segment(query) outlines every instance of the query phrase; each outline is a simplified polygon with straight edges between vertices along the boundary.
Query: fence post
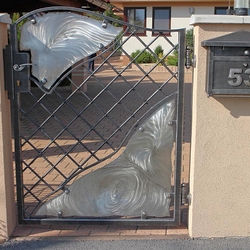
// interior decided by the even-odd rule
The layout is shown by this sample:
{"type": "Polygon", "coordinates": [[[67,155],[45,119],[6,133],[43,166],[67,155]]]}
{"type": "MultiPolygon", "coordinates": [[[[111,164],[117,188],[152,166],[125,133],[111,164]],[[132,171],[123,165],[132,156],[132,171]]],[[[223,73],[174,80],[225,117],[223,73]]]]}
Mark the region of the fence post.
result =
{"type": "MultiPolygon", "coordinates": [[[[249,209],[250,205],[249,192],[250,168],[250,97],[234,96],[225,97],[213,96],[208,97],[206,92],[208,59],[208,48],[202,46],[201,42],[236,32],[241,30],[250,31],[250,16],[209,16],[193,15],[191,18],[191,23],[194,27],[194,51],[195,59],[193,83],[192,131],[190,165],[190,193],[191,200],[189,214],[189,232],[191,237],[211,237],[250,236],[250,222],[249,209]]],[[[224,73],[231,70],[226,68],[226,62],[221,73],[213,74],[221,81],[227,85],[229,76],[224,73]]],[[[243,67],[243,72],[245,72],[244,65],[250,65],[250,59],[246,56],[240,67],[243,67]]],[[[238,37],[239,42],[244,41],[244,37],[238,37]]],[[[230,56],[230,64],[233,60],[233,56],[230,56]]]]}
{"type": "Polygon", "coordinates": [[[0,240],[5,240],[9,238],[14,229],[16,225],[16,214],[14,192],[14,179],[13,168],[12,147],[11,124],[11,119],[10,102],[7,96],[7,92],[4,87],[4,70],[3,51],[8,41],[8,25],[12,22],[8,14],[0,13],[0,32],[1,36],[0,41],[0,103],[0,240]]]}

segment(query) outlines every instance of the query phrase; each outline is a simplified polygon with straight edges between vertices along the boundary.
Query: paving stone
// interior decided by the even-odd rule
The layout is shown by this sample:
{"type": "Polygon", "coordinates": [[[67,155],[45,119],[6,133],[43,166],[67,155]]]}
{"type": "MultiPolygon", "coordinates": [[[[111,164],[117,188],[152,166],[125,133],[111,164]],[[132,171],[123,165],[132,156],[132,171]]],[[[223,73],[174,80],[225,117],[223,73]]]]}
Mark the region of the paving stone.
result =
{"type": "Polygon", "coordinates": [[[68,236],[75,237],[88,236],[90,235],[90,231],[86,230],[61,230],[60,235],[59,233],[59,237],[70,237],[68,236]]]}
{"type": "Polygon", "coordinates": [[[61,232],[61,230],[57,230],[43,229],[35,229],[30,233],[29,237],[54,237],[59,236],[59,235],[61,232]]]}
{"type": "Polygon", "coordinates": [[[29,228],[21,226],[17,226],[12,234],[12,237],[25,237],[29,236],[33,229],[34,228],[29,228]]]}
{"type": "Polygon", "coordinates": [[[166,228],[165,226],[163,227],[138,227],[137,231],[136,232],[137,235],[162,235],[166,235],[166,228]]]}
{"type": "Polygon", "coordinates": [[[80,225],[76,225],[78,224],[74,225],[61,224],[59,225],[52,225],[51,224],[50,229],[55,230],[77,230],[82,226],[80,225]]]}
{"type": "Polygon", "coordinates": [[[167,235],[183,235],[188,234],[188,230],[186,226],[171,226],[173,227],[168,227],[167,230],[167,235]]]}

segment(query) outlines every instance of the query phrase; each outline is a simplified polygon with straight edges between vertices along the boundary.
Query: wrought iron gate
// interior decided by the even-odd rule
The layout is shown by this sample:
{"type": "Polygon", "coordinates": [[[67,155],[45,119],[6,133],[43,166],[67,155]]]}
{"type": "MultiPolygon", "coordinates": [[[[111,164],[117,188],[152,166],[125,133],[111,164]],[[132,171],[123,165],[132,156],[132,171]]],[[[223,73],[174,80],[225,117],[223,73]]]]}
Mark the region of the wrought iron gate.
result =
{"type": "Polygon", "coordinates": [[[10,43],[5,51],[6,87],[12,101],[13,125],[15,144],[15,158],[18,216],[20,223],[66,223],[79,222],[115,223],[153,225],[178,224],[180,220],[181,189],[180,176],[182,137],[185,29],[172,30],[168,31],[145,29],[95,13],[80,9],[62,7],[41,9],[28,13],[10,27],[10,43]],[[65,36],[68,44],[72,39],[71,47],[76,46],[75,35],[86,30],[79,31],[77,26],[73,26],[74,21],[80,26],[83,17],[85,21],[87,15],[87,25],[94,25],[88,37],[83,39],[82,46],[88,44],[87,53],[98,52],[94,56],[95,70],[88,69],[88,63],[94,58],[88,58],[84,52],[82,58],[77,57],[82,52],[72,55],[77,60],[67,59],[67,68],[60,68],[65,56],[59,49],[65,49],[65,36]],[[104,35],[103,43],[93,45],[90,39],[103,39],[96,29],[99,22],[103,30],[112,25],[122,27],[113,39],[109,33],[104,35]],[[46,26],[46,19],[52,27],[54,20],[59,20],[62,14],[66,23],[61,23],[61,30],[54,31],[54,44],[51,45],[51,27],[46,26]],[[155,32],[152,41],[146,43],[138,34],[138,30],[148,33],[155,32]],[[132,56],[127,50],[127,46],[132,40],[136,47],[139,43],[140,50],[132,56]],[[167,57],[178,55],[178,67],[167,66],[167,57]],[[138,62],[139,58],[146,55],[153,57],[154,62],[146,65],[138,62]],[[58,42],[64,44],[57,47],[48,61],[47,50],[39,51],[44,45],[51,53],[52,47],[58,42]],[[165,53],[156,54],[155,49],[160,44],[165,53]],[[113,42],[104,43],[109,37],[113,42]],[[22,25],[21,38],[18,30],[22,25]],[[34,38],[36,49],[31,43],[34,38]],[[92,21],[93,17],[102,21],[92,21]],[[50,34],[45,33],[50,28],[50,34]],[[128,59],[125,65],[123,59],[128,59]],[[53,75],[57,71],[58,77],[53,75]],[[74,30],[73,35],[69,32],[74,30]]]}

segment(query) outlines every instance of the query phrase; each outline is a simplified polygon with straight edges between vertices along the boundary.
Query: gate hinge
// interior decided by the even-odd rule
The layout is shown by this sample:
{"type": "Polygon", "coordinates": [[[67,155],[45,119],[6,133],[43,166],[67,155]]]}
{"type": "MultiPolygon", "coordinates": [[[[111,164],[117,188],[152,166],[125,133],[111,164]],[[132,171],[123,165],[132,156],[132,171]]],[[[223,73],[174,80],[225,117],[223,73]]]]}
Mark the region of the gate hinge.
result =
{"type": "Polygon", "coordinates": [[[181,205],[190,204],[190,200],[188,199],[190,199],[188,191],[189,187],[188,189],[188,184],[184,183],[182,183],[181,186],[181,205]]]}
{"type": "Polygon", "coordinates": [[[186,46],[186,53],[185,58],[186,56],[185,61],[186,61],[185,64],[186,68],[189,69],[191,68],[191,65],[193,67],[195,63],[194,61],[194,57],[192,52],[190,46],[186,46]]]}

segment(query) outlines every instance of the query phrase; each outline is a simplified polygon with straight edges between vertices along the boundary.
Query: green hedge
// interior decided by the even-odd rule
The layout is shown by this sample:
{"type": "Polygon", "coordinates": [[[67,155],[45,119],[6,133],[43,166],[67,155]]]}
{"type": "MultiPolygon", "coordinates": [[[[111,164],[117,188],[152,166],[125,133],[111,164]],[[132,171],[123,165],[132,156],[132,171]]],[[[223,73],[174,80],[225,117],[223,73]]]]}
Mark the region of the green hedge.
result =
{"type": "MultiPolygon", "coordinates": [[[[164,56],[164,51],[161,45],[158,45],[154,50],[155,55],[152,54],[151,53],[147,51],[143,51],[141,55],[136,59],[136,63],[153,63],[157,62],[157,58],[163,58],[164,56]],[[154,56],[157,55],[157,56],[158,57],[154,56]]],[[[167,65],[174,66],[178,66],[178,52],[176,51],[175,50],[172,54],[167,56],[165,60],[164,60],[167,65]]],[[[191,29],[186,31],[186,45],[189,46],[190,46],[192,52],[193,44],[193,29],[191,29]]],[[[137,50],[131,54],[131,58],[134,59],[141,51],[139,50],[137,50]]],[[[192,59],[192,54],[191,57],[192,59]]]]}
{"type": "Polygon", "coordinates": [[[140,50],[137,50],[131,54],[131,58],[136,60],[134,61],[139,64],[144,63],[154,63],[156,62],[156,58],[151,53],[147,51],[143,51],[142,54],[140,50]],[[138,57],[138,58],[135,57],[139,56],[138,57]]]}

